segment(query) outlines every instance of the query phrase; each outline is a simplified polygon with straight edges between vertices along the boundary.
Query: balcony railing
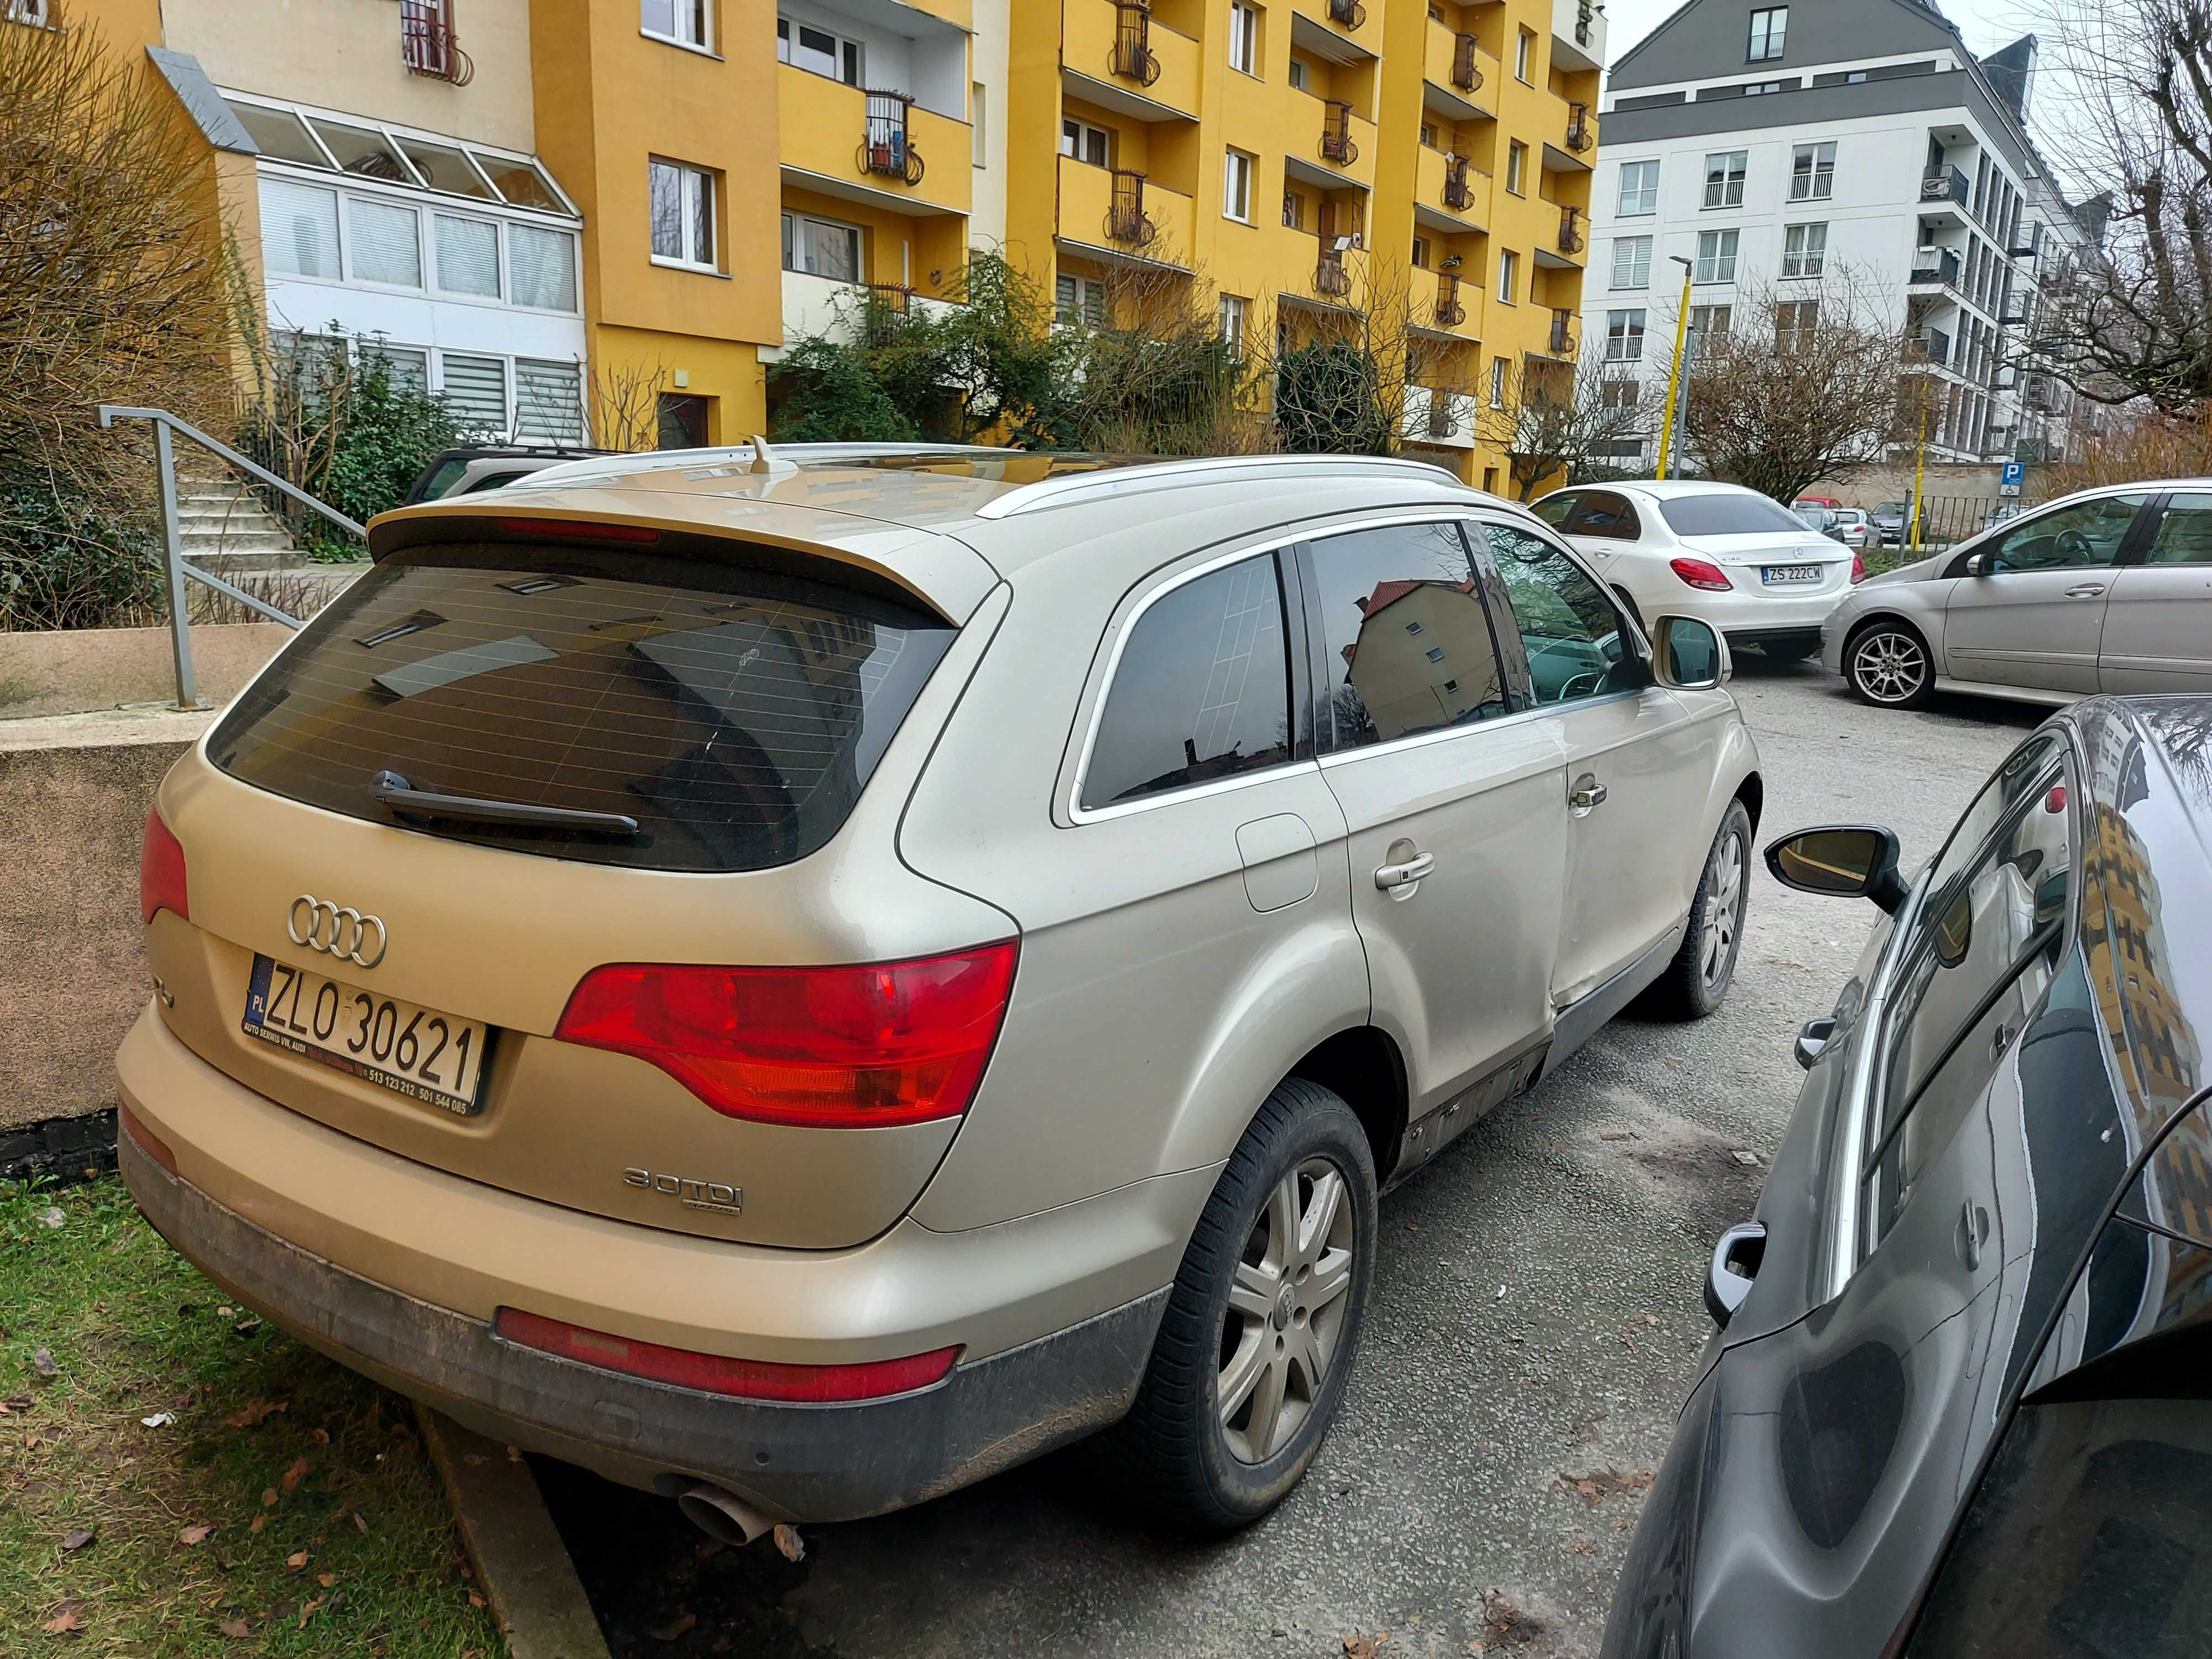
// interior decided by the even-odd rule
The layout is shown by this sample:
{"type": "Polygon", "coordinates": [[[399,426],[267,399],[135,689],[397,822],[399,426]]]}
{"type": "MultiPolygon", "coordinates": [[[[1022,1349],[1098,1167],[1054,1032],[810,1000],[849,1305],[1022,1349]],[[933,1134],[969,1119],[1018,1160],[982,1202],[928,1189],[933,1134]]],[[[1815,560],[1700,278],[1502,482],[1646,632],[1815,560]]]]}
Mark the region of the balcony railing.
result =
{"type": "Polygon", "coordinates": [[[1356,30],[1364,25],[1366,16],[1366,9],[1360,0],[1329,0],[1328,11],[1330,21],[1348,30],[1356,30]]]}
{"type": "Polygon", "coordinates": [[[895,178],[909,185],[919,185],[924,175],[924,161],[912,143],[908,130],[908,112],[915,100],[911,94],[892,90],[866,89],[864,94],[866,103],[865,131],[857,156],[861,173],[895,178]]]}
{"type": "Polygon", "coordinates": [[[458,87],[468,84],[473,76],[473,60],[459,47],[444,0],[403,0],[399,9],[404,64],[410,73],[445,81],[458,87]]]}
{"type": "Polygon", "coordinates": [[[1569,105],[1570,115],[1565,135],[1568,149],[1578,154],[1589,150],[1595,143],[1595,137],[1588,122],[1588,105],[1577,102],[1569,105]]]}
{"type": "Polygon", "coordinates": [[[1923,249],[1917,251],[1909,280],[1911,285],[1935,284],[1955,288],[1960,279],[1962,270],[1962,262],[1957,252],[1948,250],[1923,249]]]}
{"type": "Polygon", "coordinates": [[[1459,297],[1461,278],[1455,271],[1439,274],[1437,295],[1434,315],[1436,323],[1442,327],[1455,327],[1466,321],[1465,306],[1459,297]]]}
{"type": "Polygon", "coordinates": [[[1948,365],[1952,343],[1951,337],[1937,330],[1926,329],[1912,337],[1911,343],[1928,362],[1938,365],[1948,365]]]}
{"type": "Polygon", "coordinates": [[[1482,87],[1484,78],[1477,62],[1477,56],[1480,49],[1478,37],[1471,33],[1460,33],[1455,34],[1450,77],[1453,86],[1463,91],[1472,91],[1482,87]]]}
{"type": "Polygon", "coordinates": [[[1447,439],[1454,435],[1457,428],[1456,395],[1448,391],[1431,388],[1428,390],[1426,420],[1426,435],[1432,439],[1447,439]]]}
{"type": "Polygon", "coordinates": [[[1112,190],[1105,228],[1109,240],[1134,246],[1149,246],[1158,236],[1158,228],[1145,210],[1144,199],[1146,174],[1139,172],[1116,168],[1112,174],[1112,190]]]}
{"type": "Polygon", "coordinates": [[[1919,198],[1922,203],[1951,202],[1963,208],[1969,201],[1970,187],[1966,175],[1958,167],[1947,166],[1929,170],[1923,177],[1919,198]]]}
{"type": "Polygon", "coordinates": [[[1349,294],[1352,287],[1351,277],[1340,251],[1332,246],[1324,246],[1320,252],[1315,276],[1316,293],[1324,295],[1340,297],[1349,294]]]}
{"type": "Polygon", "coordinates": [[[1474,191],[1468,179],[1470,162],[1467,156],[1453,155],[1447,159],[1445,178],[1442,194],[1443,204],[1455,214],[1469,211],[1474,204],[1474,191]]]}
{"type": "Polygon", "coordinates": [[[2029,380],[2022,391],[2023,406],[2031,412],[2049,414],[2057,412],[2057,400],[2054,388],[2050,381],[2039,377],[2029,380]]]}
{"type": "Polygon", "coordinates": [[[1582,210],[1573,206],[1565,206],[1562,208],[1557,244],[1559,251],[1565,253],[1576,254],[1582,252],[1586,246],[1586,238],[1581,228],[1582,210]]]}
{"type": "Polygon", "coordinates": [[[1117,0],[1115,34],[1110,58],[1111,72],[1148,87],[1155,83],[1162,73],[1160,61],[1149,46],[1150,0],[1117,0]]]}
{"type": "Polygon", "coordinates": [[[1574,349],[1572,325],[1574,313],[1568,308],[1553,308],[1547,349],[1553,356],[1571,356],[1574,349]]]}
{"type": "Polygon", "coordinates": [[[1358,149],[1351,135],[1352,105],[1346,100],[1324,100],[1325,112],[1319,148],[1322,158],[1340,166],[1349,165],[1358,159],[1358,149]]]}

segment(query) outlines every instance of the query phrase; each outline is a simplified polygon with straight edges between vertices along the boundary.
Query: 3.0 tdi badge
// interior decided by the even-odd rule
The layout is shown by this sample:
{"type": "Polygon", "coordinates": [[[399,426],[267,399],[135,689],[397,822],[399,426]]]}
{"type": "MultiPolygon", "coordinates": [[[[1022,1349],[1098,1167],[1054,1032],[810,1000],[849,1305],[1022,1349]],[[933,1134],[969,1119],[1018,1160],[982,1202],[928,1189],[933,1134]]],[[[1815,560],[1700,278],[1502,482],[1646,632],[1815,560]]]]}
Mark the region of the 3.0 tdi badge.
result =
{"type": "Polygon", "coordinates": [[[696,1179],[632,1167],[623,1171],[626,1185],[675,1198],[686,1207],[736,1215],[742,1212],[743,1188],[731,1184],[696,1179]]]}

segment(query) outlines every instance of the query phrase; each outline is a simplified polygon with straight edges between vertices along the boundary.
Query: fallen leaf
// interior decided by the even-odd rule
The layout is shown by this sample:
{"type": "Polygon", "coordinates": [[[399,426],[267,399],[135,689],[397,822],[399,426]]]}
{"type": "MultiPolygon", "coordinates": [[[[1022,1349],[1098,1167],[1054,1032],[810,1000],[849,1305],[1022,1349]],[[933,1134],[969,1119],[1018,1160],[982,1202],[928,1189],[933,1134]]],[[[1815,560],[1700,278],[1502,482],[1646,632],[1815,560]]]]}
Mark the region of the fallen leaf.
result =
{"type": "Polygon", "coordinates": [[[328,1589],[334,1585],[337,1581],[337,1575],[326,1572],[317,1575],[317,1582],[321,1588],[328,1589]]]}
{"type": "Polygon", "coordinates": [[[234,1639],[246,1639],[251,1633],[249,1624],[244,1620],[238,1619],[218,1621],[217,1628],[222,1634],[234,1639]]]}
{"type": "Polygon", "coordinates": [[[709,1538],[695,1546],[695,1559],[704,1561],[720,1553],[726,1547],[724,1540],[714,1538],[709,1538]]]}
{"type": "Polygon", "coordinates": [[[49,1348],[41,1346],[35,1351],[32,1358],[33,1370],[42,1380],[52,1381],[60,1374],[49,1348]]]}
{"type": "Polygon", "coordinates": [[[1594,1554],[1595,1546],[1589,1540],[1579,1537],[1572,1537],[1567,1540],[1564,1547],[1568,1553],[1581,1554],[1594,1554]]]}
{"type": "Polygon", "coordinates": [[[296,1571],[306,1566],[308,1558],[307,1551],[301,1551],[286,1557],[286,1565],[291,1570],[296,1571]]]}
{"type": "Polygon", "coordinates": [[[250,1316],[240,1321],[234,1328],[235,1334],[240,1335],[249,1334],[261,1328],[262,1322],[258,1318],[250,1316]]]}
{"type": "Polygon", "coordinates": [[[330,1436],[328,1431],[325,1428],[319,1426],[311,1431],[311,1438],[318,1444],[326,1445],[330,1443],[330,1436]]]}
{"type": "Polygon", "coordinates": [[[488,1605],[485,1598],[477,1591],[472,1589],[468,1591],[468,1600],[471,1606],[476,1608],[483,1608],[488,1605]]]}
{"type": "Polygon", "coordinates": [[[275,1487],[265,1488],[261,1499],[264,1508],[273,1507],[277,1500],[277,1492],[275,1487]]]}
{"type": "Polygon", "coordinates": [[[76,1603],[64,1603],[53,1617],[40,1626],[47,1633],[57,1635],[73,1634],[82,1631],[82,1626],[77,1616],[76,1603]]]}
{"type": "Polygon", "coordinates": [[[368,1529],[368,1525],[364,1517],[357,1510],[351,1517],[358,1531],[365,1534],[368,1529]]]}
{"type": "Polygon", "coordinates": [[[797,1528],[787,1523],[779,1523],[775,1527],[773,1536],[775,1547],[789,1562],[797,1563],[805,1559],[805,1547],[797,1528]]]}
{"type": "Polygon", "coordinates": [[[92,1530],[80,1528],[70,1530],[64,1535],[59,1545],[64,1553],[74,1553],[91,1544],[95,1540],[96,1534],[92,1530]]]}
{"type": "Polygon", "coordinates": [[[323,1598],[317,1598],[309,1601],[301,1609],[297,1628],[303,1630],[313,1614],[324,1605],[323,1598]]]}
{"type": "Polygon", "coordinates": [[[188,1546],[197,1545],[204,1541],[215,1529],[213,1524],[201,1524],[185,1528],[179,1533],[179,1542],[188,1546]]]}
{"type": "Polygon", "coordinates": [[[1382,1648],[1390,1639],[1389,1632],[1384,1631],[1370,1637],[1347,1635],[1342,1638],[1343,1650],[1347,1659],[1375,1659],[1382,1648]]]}
{"type": "Polygon", "coordinates": [[[289,1401],[272,1402],[256,1395],[237,1411],[227,1415],[223,1420],[230,1426],[241,1428],[258,1426],[270,1415],[288,1410],[289,1401]]]}
{"type": "Polygon", "coordinates": [[[58,1206],[51,1206],[38,1214],[36,1218],[40,1224],[50,1229],[59,1229],[64,1225],[66,1218],[64,1212],[58,1206]]]}
{"type": "Polygon", "coordinates": [[[301,1483],[311,1471],[312,1465],[305,1456],[299,1456],[287,1468],[282,1478],[283,1489],[288,1493],[295,1491],[301,1483]]]}
{"type": "Polygon", "coordinates": [[[263,1515],[255,1515],[249,1524],[249,1531],[257,1534],[262,1530],[266,1523],[266,1516],[263,1515]]]}
{"type": "Polygon", "coordinates": [[[673,1642],[695,1627],[698,1622],[695,1613],[685,1611],[663,1625],[648,1628],[647,1634],[660,1642],[673,1642]]]}
{"type": "Polygon", "coordinates": [[[215,1310],[217,1316],[227,1318],[234,1316],[234,1310],[229,1305],[218,1305],[215,1310]]]}

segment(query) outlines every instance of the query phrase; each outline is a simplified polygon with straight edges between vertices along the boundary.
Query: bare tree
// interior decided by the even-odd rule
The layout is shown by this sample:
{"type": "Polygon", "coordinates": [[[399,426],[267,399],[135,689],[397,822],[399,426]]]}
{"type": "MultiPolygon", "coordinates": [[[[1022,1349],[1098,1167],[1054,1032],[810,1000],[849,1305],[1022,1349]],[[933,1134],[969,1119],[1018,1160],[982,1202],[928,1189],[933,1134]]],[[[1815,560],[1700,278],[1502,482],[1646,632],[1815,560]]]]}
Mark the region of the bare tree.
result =
{"type": "Polygon", "coordinates": [[[1545,483],[1579,478],[1607,465],[1620,442],[1640,436],[1647,427],[1647,403],[1636,363],[1606,362],[1601,349],[1584,352],[1578,360],[1526,358],[1506,375],[1501,396],[1486,402],[1477,420],[1480,436],[1507,456],[1514,499],[1527,501],[1545,483]]]}
{"type": "Polygon", "coordinates": [[[1252,354],[1254,389],[1268,398],[1274,447],[1288,453],[1394,454],[1404,446],[1410,391],[1422,370],[1422,350],[1413,331],[1409,281],[1396,265],[1369,255],[1349,261],[1325,245],[1313,283],[1315,301],[1278,310],[1277,325],[1252,354]]]}
{"type": "Polygon", "coordinates": [[[1739,282],[1729,330],[1706,336],[1687,368],[1679,425],[1685,454],[1714,478],[1746,485],[1786,504],[1817,482],[1846,480],[1885,459],[1918,416],[1900,417],[1901,405],[1919,378],[1905,374],[1913,353],[1868,283],[1849,267],[1833,264],[1819,282],[1739,282]]]}
{"type": "Polygon", "coordinates": [[[597,447],[626,453],[655,449],[659,441],[659,394],[668,376],[665,365],[657,359],[649,365],[633,360],[611,367],[595,359],[588,368],[586,422],[588,441],[597,447]]]}
{"type": "Polygon", "coordinates": [[[2061,74],[2044,80],[2074,88],[2074,96],[2051,111],[2066,157],[2111,208],[2106,246],[2045,286],[2050,299],[2030,347],[2039,365],[2095,401],[2118,404],[2141,396],[2165,412],[2187,410],[2212,397],[2212,0],[2136,0],[2118,6],[2091,0],[2035,0],[2040,43],[2061,74]]]}

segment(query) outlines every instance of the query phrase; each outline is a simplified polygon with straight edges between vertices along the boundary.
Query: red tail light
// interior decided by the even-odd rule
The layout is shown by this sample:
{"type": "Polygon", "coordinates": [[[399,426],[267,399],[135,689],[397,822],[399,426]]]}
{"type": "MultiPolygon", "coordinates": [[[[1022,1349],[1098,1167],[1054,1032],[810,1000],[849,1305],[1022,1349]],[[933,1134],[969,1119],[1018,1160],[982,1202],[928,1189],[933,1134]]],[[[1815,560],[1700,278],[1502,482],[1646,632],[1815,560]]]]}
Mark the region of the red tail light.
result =
{"type": "Polygon", "coordinates": [[[738,1359],[622,1338],[509,1307],[497,1310],[495,1334],[506,1340],[599,1368],[704,1392],[762,1400],[817,1404],[878,1399],[930,1386],[947,1375],[960,1351],[955,1346],[886,1361],[843,1364],[809,1365],[738,1359]]]}
{"type": "Polygon", "coordinates": [[[1856,585],[1866,580],[1868,574],[1862,555],[1855,551],[1852,559],[1850,580],[1852,585],[1856,585]]]}
{"type": "Polygon", "coordinates": [[[1011,940],[969,952],[885,964],[784,969],[619,964],[595,969],[574,991],[555,1033],[562,1040],[637,1056],[666,1071],[718,1111],[742,1119],[805,1127],[892,1127],[957,1116],[967,1109],[998,1035],[1014,971],[1018,945],[1011,940]]]}
{"type": "Polygon", "coordinates": [[[1733,584],[1719,567],[1705,560],[1692,558],[1676,558],[1670,561],[1670,567],[1678,578],[1692,587],[1711,591],[1731,592],[1733,584]]]}
{"type": "Polygon", "coordinates": [[[189,919],[186,868],[183,848],[155,808],[149,809],[142,848],[141,878],[142,921],[149,923],[157,911],[166,908],[183,918],[189,919]]]}

